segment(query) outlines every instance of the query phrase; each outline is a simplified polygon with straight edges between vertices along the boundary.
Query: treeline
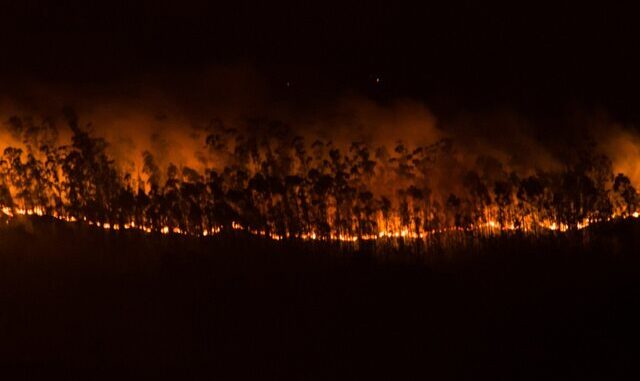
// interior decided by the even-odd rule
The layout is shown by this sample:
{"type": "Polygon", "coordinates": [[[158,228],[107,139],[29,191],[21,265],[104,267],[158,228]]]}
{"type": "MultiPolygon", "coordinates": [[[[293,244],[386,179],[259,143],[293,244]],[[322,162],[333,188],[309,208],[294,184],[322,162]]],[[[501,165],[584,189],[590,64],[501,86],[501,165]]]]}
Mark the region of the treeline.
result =
{"type": "Polygon", "coordinates": [[[614,174],[610,160],[591,145],[576,150],[574,159],[561,170],[551,171],[536,170],[522,177],[492,157],[481,156],[471,165],[458,162],[454,155],[455,142],[442,140],[428,146],[412,147],[398,142],[392,150],[355,141],[346,149],[322,139],[304,139],[280,122],[253,120],[241,131],[214,124],[203,144],[209,154],[223,164],[202,170],[170,164],[162,168],[151,152],[143,152],[143,166],[135,173],[124,172],[108,153],[108,142],[89,133],[69,110],[65,118],[72,134],[69,144],[58,144],[58,131],[50,121],[13,117],[7,123],[8,130],[21,141],[20,147],[5,147],[0,161],[0,205],[6,211],[39,211],[45,214],[122,226],[126,225],[197,234],[214,229],[230,229],[233,225],[278,236],[355,237],[376,236],[382,233],[420,235],[439,229],[519,229],[532,232],[555,227],[577,228],[586,222],[635,214],[640,206],[640,199],[629,178],[622,174],[614,174]],[[453,185],[440,187],[444,175],[453,185]]]}

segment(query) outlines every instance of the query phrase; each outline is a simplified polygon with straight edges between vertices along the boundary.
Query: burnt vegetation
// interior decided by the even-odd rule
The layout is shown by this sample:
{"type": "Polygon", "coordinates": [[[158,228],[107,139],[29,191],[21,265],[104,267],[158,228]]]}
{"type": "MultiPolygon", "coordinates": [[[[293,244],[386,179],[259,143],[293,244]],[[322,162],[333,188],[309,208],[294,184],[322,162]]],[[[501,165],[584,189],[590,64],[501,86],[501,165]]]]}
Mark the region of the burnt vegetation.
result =
{"type": "Polygon", "coordinates": [[[51,120],[13,117],[5,124],[21,144],[4,148],[0,162],[0,205],[6,215],[37,213],[72,220],[85,221],[115,228],[138,228],[146,230],[201,235],[238,228],[277,238],[305,238],[351,240],[390,237],[421,238],[438,231],[469,231],[489,234],[504,231],[522,231],[534,234],[544,231],[577,229],[594,222],[637,215],[640,199],[629,178],[613,172],[611,160],[597,151],[595,143],[585,138],[561,170],[532,169],[525,173],[509,170],[507,165],[490,156],[479,156],[472,166],[456,161],[456,142],[445,139],[426,146],[412,147],[399,141],[392,150],[363,142],[354,142],[346,148],[327,140],[307,139],[297,135],[285,124],[275,121],[250,120],[242,131],[214,123],[201,147],[219,161],[219,165],[198,170],[173,164],[162,167],[152,152],[142,152],[142,166],[135,174],[124,171],[108,153],[109,142],[91,134],[91,125],[83,126],[71,110],[64,115],[72,136],[68,144],[59,144],[58,130],[51,120]],[[455,186],[440,187],[436,179],[450,177],[455,186]]]}

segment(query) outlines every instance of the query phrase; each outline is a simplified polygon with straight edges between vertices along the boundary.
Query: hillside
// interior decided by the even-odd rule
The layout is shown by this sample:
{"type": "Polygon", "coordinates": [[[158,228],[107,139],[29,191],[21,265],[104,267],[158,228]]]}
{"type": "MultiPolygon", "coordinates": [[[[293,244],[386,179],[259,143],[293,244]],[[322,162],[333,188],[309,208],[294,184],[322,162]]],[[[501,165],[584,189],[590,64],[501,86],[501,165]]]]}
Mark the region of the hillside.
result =
{"type": "Polygon", "coordinates": [[[631,349],[638,338],[632,331],[640,316],[640,224],[636,219],[600,225],[585,230],[535,239],[524,236],[494,237],[457,252],[437,252],[418,257],[398,251],[392,255],[372,255],[365,246],[357,250],[329,244],[266,240],[244,235],[189,238],[184,236],[109,231],[83,225],[32,217],[15,219],[0,229],[0,357],[2,368],[30,377],[34,375],[73,374],[135,375],[187,379],[203,374],[258,378],[331,379],[336,377],[358,379],[371,375],[393,377],[412,374],[438,378],[475,378],[485,374],[497,379],[584,378],[611,379],[631,371],[636,358],[631,349]]]}

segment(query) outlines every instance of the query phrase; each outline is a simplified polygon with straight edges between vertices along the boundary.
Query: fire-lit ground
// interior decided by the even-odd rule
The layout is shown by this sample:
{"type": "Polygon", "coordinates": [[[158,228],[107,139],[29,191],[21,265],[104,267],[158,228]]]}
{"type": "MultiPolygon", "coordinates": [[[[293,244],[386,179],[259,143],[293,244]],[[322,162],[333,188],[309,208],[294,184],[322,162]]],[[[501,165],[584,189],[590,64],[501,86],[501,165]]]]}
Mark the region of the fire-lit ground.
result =
{"type": "Polygon", "coordinates": [[[268,240],[240,230],[200,238],[177,234],[146,234],[137,230],[121,231],[42,217],[16,217],[0,229],[0,362],[5,372],[52,377],[101,373],[105,378],[128,377],[192,378],[204,375],[222,378],[360,379],[374,376],[386,378],[490,379],[614,379],[634,371],[640,286],[640,224],[634,219],[612,221],[584,229],[539,237],[507,233],[480,238],[464,247],[443,246],[419,257],[411,253],[411,247],[395,248],[392,256],[376,255],[371,246],[346,246],[326,241],[268,240]]]}
{"type": "MultiPolygon", "coordinates": [[[[8,225],[15,217],[30,216],[46,217],[66,222],[84,224],[107,230],[129,230],[147,233],[173,234],[186,235],[194,237],[211,237],[234,231],[247,233],[255,237],[262,237],[277,241],[285,239],[291,240],[335,242],[340,243],[371,241],[429,241],[432,237],[464,235],[488,237],[499,235],[508,232],[532,234],[532,230],[512,225],[504,226],[494,220],[490,219],[484,223],[464,227],[454,226],[418,232],[413,232],[397,223],[393,224],[382,218],[379,224],[386,227],[386,229],[380,229],[377,234],[350,235],[346,234],[332,234],[325,236],[318,235],[314,232],[295,235],[280,235],[263,230],[257,230],[246,227],[237,222],[232,221],[230,230],[225,230],[223,226],[217,226],[207,229],[203,229],[194,234],[176,227],[164,226],[158,229],[151,225],[136,225],[135,221],[126,222],[121,225],[84,219],[80,221],[72,216],[59,215],[58,213],[48,214],[42,208],[28,209],[2,207],[2,211],[8,219],[4,220],[8,225]],[[396,228],[387,228],[390,226],[396,226],[396,228]]],[[[576,230],[581,230],[595,224],[602,224],[629,219],[640,219],[640,213],[636,211],[627,215],[613,215],[605,219],[585,219],[571,229],[576,230]]],[[[565,224],[558,224],[548,221],[542,221],[537,226],[536,234],[559,232],[563,233],[569,231],[570,227],[565,224]]]]}

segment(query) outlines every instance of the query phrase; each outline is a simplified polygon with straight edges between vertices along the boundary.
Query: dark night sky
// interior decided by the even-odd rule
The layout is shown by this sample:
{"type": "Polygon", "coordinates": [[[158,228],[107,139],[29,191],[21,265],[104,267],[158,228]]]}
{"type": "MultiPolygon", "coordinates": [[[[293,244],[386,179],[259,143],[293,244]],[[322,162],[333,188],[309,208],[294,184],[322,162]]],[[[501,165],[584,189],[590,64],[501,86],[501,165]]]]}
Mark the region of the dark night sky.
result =
{"type": "Polygon", "coordinates": [[[346,91],[355,91],[380,100],[410,97],[423,100],[436,110],[462,109],[466,110],[509,107],[534,116],[557,113],[576,105],[589,108],[602,107],[619,118],[639,120],[636,104],[640,88],[639,29],[632,10],[602,7],[585,9],[573,6],[503,7],[489,6],[476,2],[461,6],[390,6],[379,2],[333,5],[326,2],[310,6],[304,2],[275,5],[269,3],[224,5],[203,1],[112,1],[102,5],[87,1],[70,1],[62,5],[25,1],[3,8],[0,24],[0,45],[4,54],[0,62],[0,78],[8,89],[26,80],[98,86],[115,81],[134,81],[143,74],[156,73],[161,78],[180,73],[197,72],[216,65],[248,64],[254,67],[276,87],[292,82],[301,97],[334,97],[346,91]]]}

